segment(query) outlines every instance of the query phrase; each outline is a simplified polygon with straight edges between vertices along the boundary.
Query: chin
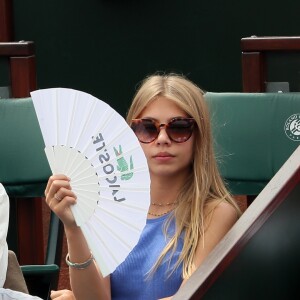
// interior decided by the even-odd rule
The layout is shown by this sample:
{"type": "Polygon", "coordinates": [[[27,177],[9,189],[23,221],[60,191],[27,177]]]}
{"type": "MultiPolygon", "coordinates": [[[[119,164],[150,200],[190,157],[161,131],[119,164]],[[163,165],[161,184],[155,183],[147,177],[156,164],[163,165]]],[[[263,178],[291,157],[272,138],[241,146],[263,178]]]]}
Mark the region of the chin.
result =
{"type": "Polygon", "coordinates": [[[173,168],[163,166],[161,167],[150,168],[150,173],[157,176],[170,177],[172,177],[180,172],[181,171],[173,168]]]}

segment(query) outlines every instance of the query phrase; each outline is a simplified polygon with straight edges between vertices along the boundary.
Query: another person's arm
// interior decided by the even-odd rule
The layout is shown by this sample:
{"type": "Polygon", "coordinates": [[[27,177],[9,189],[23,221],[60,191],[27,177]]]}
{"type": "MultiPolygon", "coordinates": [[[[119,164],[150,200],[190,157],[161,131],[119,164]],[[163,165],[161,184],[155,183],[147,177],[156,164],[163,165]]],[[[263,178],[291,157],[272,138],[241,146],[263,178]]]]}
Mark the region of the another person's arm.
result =
{"type": "Polygon", "coordinates": [[[0,182],[0,288],[3,287],[6,278],[6,274],[8,261],[8,248],[6,240],[9,220],[9,199],[4,187],[0,182]]]}

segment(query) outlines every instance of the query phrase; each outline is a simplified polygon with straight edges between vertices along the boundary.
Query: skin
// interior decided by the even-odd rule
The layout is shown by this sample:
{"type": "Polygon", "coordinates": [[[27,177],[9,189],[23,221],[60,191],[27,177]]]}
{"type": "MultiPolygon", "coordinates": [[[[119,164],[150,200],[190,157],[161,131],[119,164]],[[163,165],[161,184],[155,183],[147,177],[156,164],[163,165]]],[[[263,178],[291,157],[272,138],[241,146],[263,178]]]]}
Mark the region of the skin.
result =
{"type": "MultiPolygon", "coordinates": [[[[141,143],[142,148],[147,158],[147,160],[151,177],[151,202],[167,203],[175,201],[180,188],[188,175],[193,156],[194,135],[192,135],[190,139],[183,143],[176,143],[170,140],[164,128],[161,128],[158,138],[151,143],[147,144],[141,143]],[[166,186],[173,188],[166,188],[166,186]]],[[[151,118],[157,121],[161,124],[166,124],[171,119],[175,117],[187,117],[186,113],[182,111],[179,107],[165,97],[161,97],[154,101],[141,113],[140,118],[151,118]]],[[[162,206],[151,206],[151,212],[158,214],[165,212],[166,207],[162,206]]]]}
{"type": "MultiPolygon", "coordinates": [[[[164,128],[162,128],[157,139],[151,143],[147,144],[140,143],[147,158],[151,179],[151,201],[162,203],[174,202],[177,198],[178,192],[190,170],[191,163],[193,158],[194,135],[187,141],[183,143],[176,143],[170,140],[164,128]]],[[[63,175],[55,175],[50,177],[45,193],[46,197],[46,201],[51,209],[57,214],[64,224],[68,247],[70,260],[74,262],[85,262],[90,256],[90,252],[84,237],[79,227],[76,226],[75,221],[70,209],[70,206],[76,203],[76,196],[72,191],[70,185],[70,179],[63,175]],[[54,198],[55,194],[63,200],[59,201],[54,198]]],[[[223,237],[237,220],[237,215],[235,209],[230,205],[223,201],[215,206],[207,227],[204,240],[201,239],[197,247],[194,263],[196,269],[203,261],[214,247],[223,237]]],[[[85,271],[70,269],[70,273],[71,285],[77,300],[84,299],[111,299],[110,292],[110,280],[109,276],[105,278],[102,277],[95,264],[91,264],[85,271]]],[[[156,120],[160,123],[166,123],[172,118],[181,116],[186,117],[187,115],[175,104],[170,100],[164,97],[159,97],[148,105],[142,112],[139,118],[151,118],[156,120]]],[[[72,292],[63,289],[62,291],[52,292],[51,299],[63,300],[74,300],[75,298],[72,292]]],[[[151,206],[149,210],[153,213],[160,214],[165,212],[167,206],[151,206]]],[[[172,294],[170,296],[161,300],[172,299],[172,294]]],[[[150,219],[156,216],[148,215],[150,219]]],[[[206,209],[211,210],[210,205],[206,209]]]]}

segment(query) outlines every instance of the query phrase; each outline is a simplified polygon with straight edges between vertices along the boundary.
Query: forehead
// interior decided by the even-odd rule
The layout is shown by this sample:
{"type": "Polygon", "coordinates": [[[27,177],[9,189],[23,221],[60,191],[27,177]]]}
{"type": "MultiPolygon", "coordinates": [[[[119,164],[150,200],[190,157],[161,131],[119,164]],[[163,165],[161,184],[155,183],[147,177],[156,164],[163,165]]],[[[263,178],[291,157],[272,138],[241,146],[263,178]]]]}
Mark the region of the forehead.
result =
{"type": "Polygon", "coordinates": [[[187,115],[176,103],[168,98],[164,97],[158,97],[147,105],[142,112],[139,117],[141,118],[150,117],[159,120],[168,120],[174,117],[176,117],[181,116],[186,117],[187,115]]]}

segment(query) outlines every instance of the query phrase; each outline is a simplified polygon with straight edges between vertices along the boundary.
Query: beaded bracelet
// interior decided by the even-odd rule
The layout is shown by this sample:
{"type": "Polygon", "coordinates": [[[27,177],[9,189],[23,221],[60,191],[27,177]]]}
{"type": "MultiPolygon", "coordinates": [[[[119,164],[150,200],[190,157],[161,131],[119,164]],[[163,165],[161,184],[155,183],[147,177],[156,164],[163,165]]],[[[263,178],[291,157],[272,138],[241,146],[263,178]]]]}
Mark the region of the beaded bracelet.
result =
{"type": "Polygon", "coordinates": [[[92,262],[94,259],[93,255],[91,254],[90,258],[86,261],[82,263],[75,263],[70,261],[69,258],[69,252],[66,257],[66,262],[69,267],[80,270],[86,269],[92,262]]]}

